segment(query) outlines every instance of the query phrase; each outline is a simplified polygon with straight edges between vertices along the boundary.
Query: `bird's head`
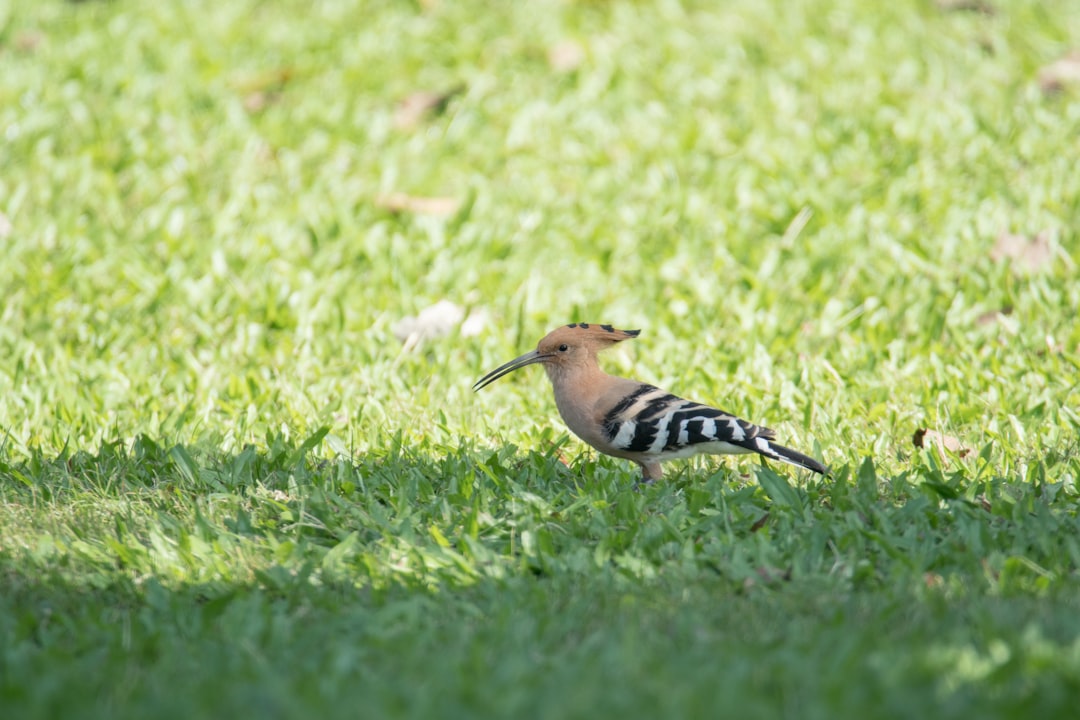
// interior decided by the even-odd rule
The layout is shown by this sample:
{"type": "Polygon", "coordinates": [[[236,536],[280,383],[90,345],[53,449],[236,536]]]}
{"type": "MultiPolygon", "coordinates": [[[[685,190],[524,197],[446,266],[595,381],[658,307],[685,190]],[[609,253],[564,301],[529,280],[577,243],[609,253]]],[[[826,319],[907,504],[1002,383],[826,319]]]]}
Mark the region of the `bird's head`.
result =
{"type": "Polygon", "coordinates": [[[594,362],[596,353],[620,341],[637,337],[641,330],[619,330],[610,325],[587,323],[574,323],[556,329],[540,340],[536,350],[527,353],[497,368],[480,379],[474,386],[474,392],[513,371],[532,364],[543,363],[549,375],[554,378],[556,374],[568,368],[594,362]]]}

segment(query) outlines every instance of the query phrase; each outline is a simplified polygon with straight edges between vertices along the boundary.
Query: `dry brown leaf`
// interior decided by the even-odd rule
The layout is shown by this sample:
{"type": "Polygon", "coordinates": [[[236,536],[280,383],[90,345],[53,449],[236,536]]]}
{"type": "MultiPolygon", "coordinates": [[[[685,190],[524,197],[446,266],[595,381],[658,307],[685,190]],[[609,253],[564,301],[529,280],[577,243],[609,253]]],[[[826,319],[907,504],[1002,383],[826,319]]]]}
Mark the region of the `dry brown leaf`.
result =
{"type": "Polygon", "coordinates": [[[1042,231],[1032,237],[1004,232],[998,236],[990,253],[991,260],[1000,261],[1008,259],[1017,267],[1028,270],[1037,270],[1049,264],[1053,258],[1054,254],[1050,239],[1051,235],[1049,231],[1042,231]]]}
{"type": "Polygon", "coordinates": [[[918,448],[936,448],[944,461],[946,457],[946,451],[953,453],[963,459],[973,453],[972,449],[963,445],[959,439],[927,428],[920,428],[913,434],[913,445],[918,448]]]}
{"type": "Polygon", "coordinates": [[[1080,50],[1074,50],[1063,57],[1045,66],[1038,71],[1037,82],[1045,94],[1061,92],[1070,86],[1080,86],[1080,50]]]}
{"type": "Polygon", "coordinates": [[[460,202],[454,198],[440,197],[423,197],[413,196],[403,193],[390,193],[376,197],[375,202],[376,206],[393,213],[407,213],[446,217],[454,214],[460,206],[460,202]]]}
{"type": "Polygon", "coordinates": [[[237,92],[243,96],[242,104],[245,110],[250,113],[260,112],[270,105],[279,102],[282,97],[284,88],[293,77],[293,70],[289,68],[275,68],[273,69],[250,73],[232,78],[229,84],[237,92]]]}
{"type": "Polygon", "coordinates": [[[990,3],[983,0],[935,0],[935,4],[942,12],[972,12],[988,16],[994,16],[997,12],[997,8],[990,3]]]}
{"type": "Polygon", "coordinates": [[[421,121],[444,112],[450,100],[465,89],[463,84],[445,91],[419,91],[412,93],[400,101],[395,109],[394,120],[395,127],[406,130],[415,128],[421,121]]]}
{"type": "Polygon", "coordinates": [[[279,92],[292,80],[294,72],[291,68],[276,68],[243,74],[232,78],[229,83],[231,87],[239,93],[249,95],[258,92],[279,92]]]}
{"type": "Polygon", "coordinates": [[[244,109],[250,113],[260,112],[270,105],[280,101],[282,95],[278,92],[274,92],[256,91],[246,96],[243,101],[244,109]]]}
{"type": "Polygon", "coordinates": [[[568,40],[557,43],[549,48],[547,55],[549,65],[555,72],[564,73],[574,71],[584,62],[586,55],[584,48],[576,42],[568,40]]]}
{"type": "Polygon", "coordinates": [[[1012,306],[1006,306],[998,310],[993,310],[982,313],[976,318],[975,323],[978,326],[983,326],[995,323],[1002,317],[1006,317],[1012,314],[1013,310],[1012,306]]]}
{"type": "Polygon", "coordinates": [[[759,581],[765,585],[774,585],[780,582],[786,582],[791,580],[793,572],[789,569],[779,569],[760,566],[754,569],[758,579],[751,576],[744,579],[743,584],[743,590],[749,590],[755,587],[759,581]]]}
{"type": "Polygon", "coordinates": [[[21,32],[15,37],[14,46],[18,51],[29,53],[35,51],[44,41],[45,37],[42,33],[31,30],[21,32]]]}
{"type": "Polygon", "coordinates": [[[752,524],[751,529],[750,527],[751,532],[755,532],[761,529],[768,521],[770,517],[770,513],[765,513],[764,515],[752,524]]]}
{"type": "Polygon", "coordinates": [[[771,568],[763,566],[759,566],[756,570],[759,577],[766,582],[774,582],[780,580],[786,581],[791,579],[791,569],[786,569],[782,570],[775,568],[771,568]]]}

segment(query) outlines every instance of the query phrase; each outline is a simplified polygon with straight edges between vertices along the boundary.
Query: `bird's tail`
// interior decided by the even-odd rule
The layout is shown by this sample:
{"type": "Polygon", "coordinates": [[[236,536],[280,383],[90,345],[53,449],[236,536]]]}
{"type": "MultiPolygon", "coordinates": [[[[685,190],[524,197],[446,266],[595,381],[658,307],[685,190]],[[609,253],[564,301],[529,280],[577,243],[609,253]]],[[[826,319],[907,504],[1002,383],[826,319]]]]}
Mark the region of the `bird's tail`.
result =
{"type": "Polygon", "coordinates": [[[770,442],[768,443],[769,451],[759,451],[763,455],[770,458],[781,461],[827,476],[830,474],[828,468],[812,458],[787,447],[770,442]]]}

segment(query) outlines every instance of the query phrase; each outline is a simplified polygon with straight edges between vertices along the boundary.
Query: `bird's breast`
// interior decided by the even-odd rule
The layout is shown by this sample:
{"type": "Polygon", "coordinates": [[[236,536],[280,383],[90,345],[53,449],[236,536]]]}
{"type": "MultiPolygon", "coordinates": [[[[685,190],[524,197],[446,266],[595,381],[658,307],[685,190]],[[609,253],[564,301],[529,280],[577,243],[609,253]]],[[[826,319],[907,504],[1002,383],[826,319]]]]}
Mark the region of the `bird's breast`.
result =
{"type": "Polygon", "coordinates": [[[556,405],[561,417],[567,426],[573,433],[586,442],[595,445],[594,441],[598,424],[595,420],[593,410],[593,403],[586,398],[557,392],[555,395],[556,405]]]}

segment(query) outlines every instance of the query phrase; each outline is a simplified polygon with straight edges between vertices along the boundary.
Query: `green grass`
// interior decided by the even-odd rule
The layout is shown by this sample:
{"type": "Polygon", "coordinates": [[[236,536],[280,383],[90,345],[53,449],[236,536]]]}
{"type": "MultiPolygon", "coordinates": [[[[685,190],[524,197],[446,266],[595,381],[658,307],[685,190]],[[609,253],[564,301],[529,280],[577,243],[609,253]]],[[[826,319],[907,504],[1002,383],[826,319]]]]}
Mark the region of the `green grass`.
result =
{"type": "Polygon", "coordinates": [[[1044,93],[1038,70],[1080,46],[1080,8],[1073,2],[994,1],[992,13],[943,10],[929,1],[625,2],[89,2],[0,2],[0,705],[10,717],[499,717],[1071,718],[1080,692],[1080,322],[1080,171],[1080,85],[1044,93]],[[566,437],[542,372],[534,367],[473,395],[471,383],[566,321],[611,322],[644,332],[605,359],[608,367],[775,427],[788,444],[823,457],[835,472],[828,480],[742,458],[673,463],[666,482],[634,491],[637,470],[566,437]],[[490,317],[479,337],[454,333],[408,350],[393,335],[395,323],[444,298],[490,317]],[[1049,237],[1050,258],[1031,267],[993,257],[1001,234],[1049,237]],[[416,92],[461,89],[443,109],[406,128],[395,121],[399,101],[416,92]],[[394,193],[456,201],[448,216],[393,211],[380,199],[394,193]],[[912,433],[928,426],[974,449],[965,458],[913,448],[912,433]],[[581,49],[578,65],[559,70],[548,57],[566,42],[581,49]]]}

